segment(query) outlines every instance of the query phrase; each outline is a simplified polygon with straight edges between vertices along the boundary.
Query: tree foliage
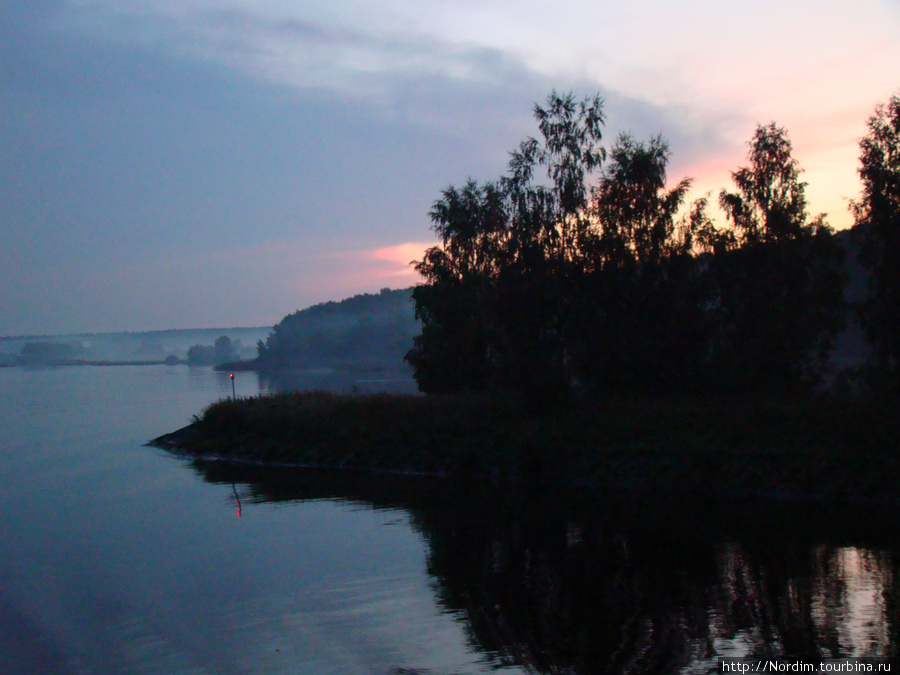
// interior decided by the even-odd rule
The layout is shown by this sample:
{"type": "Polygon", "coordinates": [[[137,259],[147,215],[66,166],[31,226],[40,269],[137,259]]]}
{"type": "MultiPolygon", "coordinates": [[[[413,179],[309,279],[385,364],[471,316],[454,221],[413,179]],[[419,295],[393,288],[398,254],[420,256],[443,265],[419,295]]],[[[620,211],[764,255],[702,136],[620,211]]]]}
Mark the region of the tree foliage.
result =
{"type": "Polygon", "coordinates": [[[719,201],[741,241],[750,244],[762,242],[780,242],[795,239],[811,227],[816,227],[824,222],[824,216],[820,215],[811,223],[807,223],[805,189],[806,183],[799,180],[801,171],[797,162],[792,155],[792,146],[785,129],[772,122],[768,125],[758,125],[753,138],[750,142],[749,166],[741,168],[731,174],[738,192],[721,191],[719,201]]]}
{"type": "Polygon", "coordinates": [[[843,317],[842,291],[843,287],[842,254],[821,214],[810,220],[806,210],[805,183],[799,180],[801,172],[785,129],[773,123],[759,126],[749,144],[748,165],[731,173],[737,192],[720,191],[720,204],[731,226],[729,235],[711,247],[718,253],[710,259],[711,298],[715,300],[716,335],[710,340],[711,373],[721,386],[752,386],[753,382],[769,387],[796,382],[812,369],[820,370],[843,317]]]}
{"type": "Polygon", "coordinates": [[[431,218],[442,245],[429,249],[415,268],[427,282],[413,291],[417,315],[424,327],[407,359],[414,366],[421,389],[432,391],[502,387],[525,389],[536,396],[565,387],[567,378],[563,336],[568,325],[571,272],[579,266],[589,225],[587,178],[602,162],[602,100],[597,96],[577,102],[572,94],[549,94],[546,107],[535,106],[534,114],[543,140],[528,138],[511,154],[508,174],[499,181],[480,185],[471,180],[461,190],[450,186],[432,207],[431,218]],[[535,174],[543,166],[548,184],[536,180],[535,174]]]}
{"type": "Polygon", "coordinates": [[[195,366],[208,365],[217,365],[237,360],[240,356],[241,342],[238,340],[232,341],[227,335],[222,335],[217,338],[212,346],[197,344],[190,347],[187,353],[187,362],[191,365],[195,366]]]}
{"type": "Polygon", "coordinates": [[[544,107],[534,106],[541,139],[527,138],[510,156],[507,173],[498,180],[446,188],[429,213],[440,244],[429,249],[415,267],[424,280],[412,293],[422,330],[407,357],[424,392],[514,389],[541,403],[573,392],[710,390],[724,387],[793,386],[809,374],[809,367],[827,347],[840,315],[841,282],[839,253],[823,217],[807,218],[804,185],[785,130],[773,124],[758,127],[750,146],[748,166],[733,172],[736,192],[721,192],[719,202],[729,221],[724,229],[714,226],[706,197],[686,204],[691,180],[668,183],[669,144],[660,135],[642,142],[625,133],[619,136],[608,152],[602,147],[603,101],[597,96],[576,101],[572,94],[550,93],[544,107]]]}
{"type": "Polygon", "coordinates": [[[421,327],[414,317],[410,299],[411,289],[392,290],[384,288],[377,294],[362,294],[337,302],[325,302],[287,315],[275,326],[266,340],[257,342],[258,366],[263,369],[301,369],[325,367],[340,368],[397,368],[403,366],[403,357],[421,327]]]}
{"type": "Polygon", "coordinates": [[[581,385],[591,390],[660,389],[684,378],[696,360],[698,343],[693,333],[697,325],[696,270],[690,258],[693,222],[677,218],[691,183],[687,178],[667,189],[668,144],[660,135],[642,143],[623,133],[610,150],[609,161],[595,186],[590,211],[591,226],[577,302],[575,330],[571,331],[572,351],[581,385]]]}
{"type": "Polygon", "coordinates": [[[690,237],[675,240],[675,221],[691,183],[690,179],[683,179],[672,190],[666,190],[666,170],[670,154],[667,142],[660,136],[653,137],[649,143],[636,142],[630,135],[621,134],[610,152],[610,161],[594,191],[593,220],[598,224],[592,258],[604,268],[629,266],[654,267],[668,257],[690,247],[690,237]]]}
{"type": "Polygon", "coordinates": [[[877,107],[874,115],[868,120],[867,133],[860,143],[860,175],[863,187],[862,198],[853,205],[856,222],[863,233],[863,258],[870,271],[871,295],[864,312],[864,323],[881,364],[895,375],[900,367],[900,94],[896,94],[885,104],[877,107]]]}

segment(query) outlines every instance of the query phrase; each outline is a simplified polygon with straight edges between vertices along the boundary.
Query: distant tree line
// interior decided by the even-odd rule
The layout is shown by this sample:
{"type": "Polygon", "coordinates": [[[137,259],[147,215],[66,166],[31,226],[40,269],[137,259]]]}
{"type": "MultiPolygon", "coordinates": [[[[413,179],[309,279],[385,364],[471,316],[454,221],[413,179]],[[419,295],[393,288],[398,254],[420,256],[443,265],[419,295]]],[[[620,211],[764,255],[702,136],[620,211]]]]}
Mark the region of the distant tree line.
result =
{"type": "MultiPolygon", "coordinates": [[[[580,100],[553,92],[534,111],[541,139],[528,138],[511,154],[507,173],[498,180],[446,188],[429,213],[441,244],[427,250],[416,268],[425,281],[413,290],[414,309],[423,326],[407,356],[422,391],[517,390],[542,401],[573,393],[701,393],[793,390],[815,383],[845,316],[843,250],[822,215],[810,217],[799,167],[785,129],[774,124],[759,125],[749,143],[748,164],[731,173],[735,188],[721,191],[717,201],[727,220],[719,227],[711,220],[709,196],[685,203],[691,180],[686,178],[671,187],[667,181],[669,146],[661,135],[641,142],[623,133],[608,150],[601,145],[604,114],[600,96],[580,100]]],[[[861,316],[883,368],[896,375],[900,353],[900,99],[896,96],[872,117],[862,149],[863,198],[853,206],[858,227],[865,230],[864,258],[870,270],[873,292],[861,316]]]]}
{"type": "Polygon", "coordinates": [[[27,342],[22,346],[19,357],[19,363],[26,365],[63,363],[85,358],[89,355],[86,349],[79,343],[67,342],[60,342],[40,341],[38,342],[27,342]]]}
{"type": "Polygon", "coordinates": [[[421,328],[413,313],[410,289],[393,290],[385,288],[377,294],[362,294],[337,302],[322,303],[290,314],[275,326],[266,340],[257,342],[257,365],[263,369],[298,369],[322,367],[347,368],[382,368],[395,369],[404,367],[403,358],[421,328]]]}
{"type": "Polygon", "coordinates": [[[232,341],[227,335],[221,335],[215,341],[213,345],[192,345],[187,351],[187,364],[194,366],[218,365],[240,359],[241,340],[232,341]]]}

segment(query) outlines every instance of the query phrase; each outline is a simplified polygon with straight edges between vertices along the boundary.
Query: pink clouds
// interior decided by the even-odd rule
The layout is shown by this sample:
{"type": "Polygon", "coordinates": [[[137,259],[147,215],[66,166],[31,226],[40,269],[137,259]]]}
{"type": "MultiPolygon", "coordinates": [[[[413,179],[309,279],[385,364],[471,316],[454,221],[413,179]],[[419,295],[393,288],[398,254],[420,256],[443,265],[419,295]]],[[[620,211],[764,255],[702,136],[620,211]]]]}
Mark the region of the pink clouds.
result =
{"type": "Polygon", "coordinates": [[[434,245],[433,243],[419,242],[406,242],[398,245],[384,247],[367,252],[366,259],[377,263],[376,268],[382,274],[393,277],[408,277],[413,280],[417,275],[410,262],[421,260],[426,249],[434,245]]]}

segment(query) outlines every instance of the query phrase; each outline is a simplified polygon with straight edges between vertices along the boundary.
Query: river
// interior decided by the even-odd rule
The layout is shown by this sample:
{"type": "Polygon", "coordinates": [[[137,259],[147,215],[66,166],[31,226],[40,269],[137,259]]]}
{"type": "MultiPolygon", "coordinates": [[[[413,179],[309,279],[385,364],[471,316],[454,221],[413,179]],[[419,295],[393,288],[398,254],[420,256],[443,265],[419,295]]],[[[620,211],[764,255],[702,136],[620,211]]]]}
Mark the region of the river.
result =
{"type": "MultiPolygon", "coordinates": [[[[669,500],[648,495],[614,496],[493,484],[452,484],[447,481],[193,463],[143,445],[152,438],[185,425],[203,406],[232,393],[228,374],[182,366],[0,368],[0,673],[214,673],[407,674],[707,672],[718,657],[774,655],[817,657],[894,655],[900,642],[898,571],[900,528],[894,513],[799,504],[669,500]]],[[[273,385],[252,373],[236,373],[237,395],[252,395],[273,385]]]]}

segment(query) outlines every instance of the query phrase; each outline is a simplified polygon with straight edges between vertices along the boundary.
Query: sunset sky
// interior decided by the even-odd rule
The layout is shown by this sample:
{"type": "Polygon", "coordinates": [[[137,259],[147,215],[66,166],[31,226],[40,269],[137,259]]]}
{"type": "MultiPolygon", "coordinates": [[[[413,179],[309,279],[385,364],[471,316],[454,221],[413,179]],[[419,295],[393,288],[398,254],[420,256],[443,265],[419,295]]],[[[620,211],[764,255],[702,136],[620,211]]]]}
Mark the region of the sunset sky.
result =
{"type": "Polygon", "coordinates": [[[849,226],[848,200],[858,195],[857,144],[875,107],[900,89],[900,1],[795,0],[576,2],[457,0],[307,2],[282,0],[30,0],[0,4],[0,335],[271,325],[291,311],[322,301],[416,283],[408,262],[434,241],[427,212],[446,185],[501,176],[509,150],[537,131],[530,110],[553,88],[583,96],[598,92],[606,99],[608,145],[621,130],[645,138],[661,132],[671,144],[670,181],[695,177],[694,197],[730,186],[729,172],[742,165],[757,122],[786,126],[808,186],[809,207],[839,229],[849,226]]]}

